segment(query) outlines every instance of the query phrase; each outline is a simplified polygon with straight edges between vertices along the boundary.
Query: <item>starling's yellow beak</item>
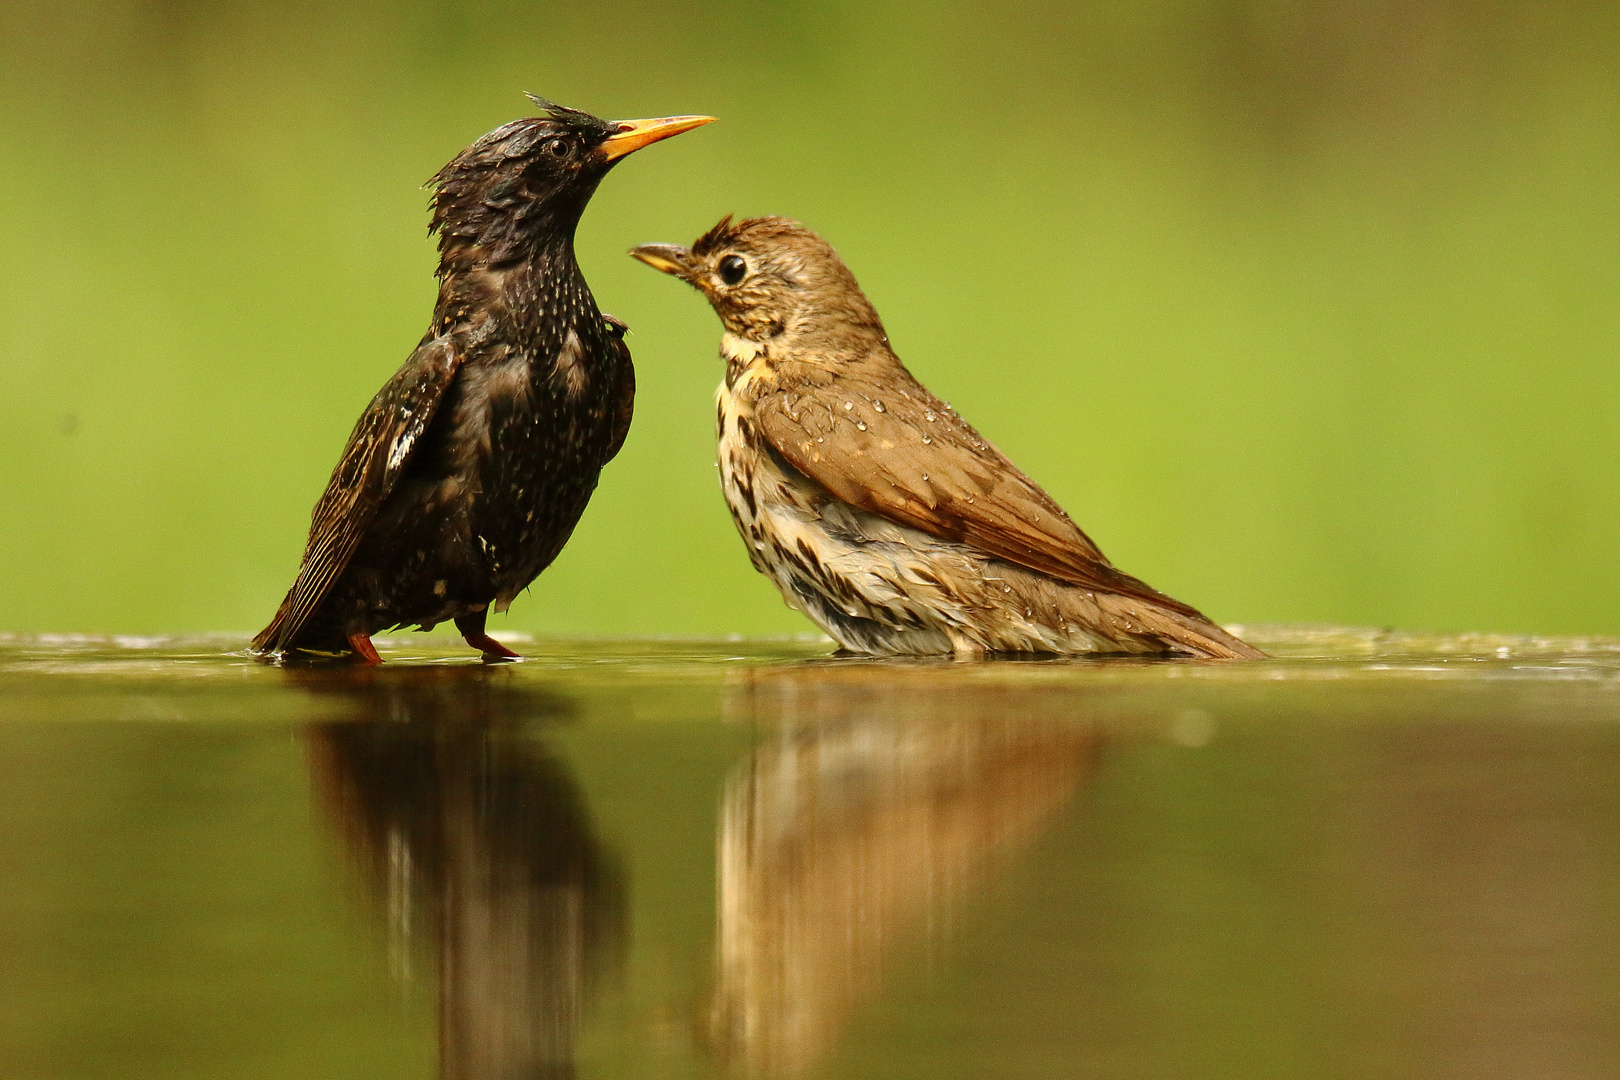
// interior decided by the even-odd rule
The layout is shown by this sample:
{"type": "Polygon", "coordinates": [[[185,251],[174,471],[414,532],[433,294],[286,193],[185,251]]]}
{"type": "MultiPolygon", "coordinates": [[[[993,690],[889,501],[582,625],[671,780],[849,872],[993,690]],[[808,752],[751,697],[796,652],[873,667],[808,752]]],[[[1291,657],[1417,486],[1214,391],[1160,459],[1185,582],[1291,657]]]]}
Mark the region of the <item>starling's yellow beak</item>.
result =
{"type": "Polygon", "coordinates": [[[691,252],[688,248],[673,244],[646,244],[631,249],[629,255],[660,271],[683,278],[687,277],[691,252]]]}
{"type": "Polygon", "coordinates": [[[608,161],[613,161],[650,144],[712,122],[715,117],[694,115],[622,121],[614,122],[615,133],[611,135],[600,145],[608,161]]]}

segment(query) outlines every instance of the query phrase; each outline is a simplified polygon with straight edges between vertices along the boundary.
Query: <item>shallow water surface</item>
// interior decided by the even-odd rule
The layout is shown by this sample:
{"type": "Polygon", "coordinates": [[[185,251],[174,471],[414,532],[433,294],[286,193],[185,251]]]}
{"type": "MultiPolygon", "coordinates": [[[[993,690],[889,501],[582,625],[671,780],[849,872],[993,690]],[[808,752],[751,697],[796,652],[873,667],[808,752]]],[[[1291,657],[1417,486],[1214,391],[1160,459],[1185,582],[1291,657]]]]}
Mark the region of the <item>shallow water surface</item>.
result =
{"type": "Polygon", "coordinates": [[[992,1077],[1611,1077],[1620,1054],[1620,643],[1259,628],[1251,636],[1278,657],[1264,662],[875,662],[827,658],[824,644],[784,642],[526,642],[524,663],[485,666],[445,639],[398,638],[381,670],[291,670],[251,662],[231,639],[0,637],[0,1072],[5,1077],[992,1077]]]}

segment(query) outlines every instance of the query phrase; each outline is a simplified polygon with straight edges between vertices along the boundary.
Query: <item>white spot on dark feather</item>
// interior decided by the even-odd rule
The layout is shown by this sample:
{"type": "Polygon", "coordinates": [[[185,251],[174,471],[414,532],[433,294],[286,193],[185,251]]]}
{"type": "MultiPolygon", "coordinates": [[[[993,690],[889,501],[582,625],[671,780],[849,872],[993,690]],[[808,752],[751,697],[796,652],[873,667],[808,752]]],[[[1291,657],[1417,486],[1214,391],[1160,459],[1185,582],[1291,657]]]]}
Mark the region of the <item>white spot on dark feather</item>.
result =
{"type": "Polygon", "coordinates": [[[407,431],[397,438],[390,451],[387,461],[387,468],[391,470],[396,469],[409,453],[414,443],[417,433],[413,431],[407,431]]]}
{"type": "Polygon", "coordinates": [[[571,329],[554,362],[554,371],[563,379],[569,398],[577,398],[584,393],[588,383],[588,373],[586,369],[583,345],[576,332],[571,329]]]}

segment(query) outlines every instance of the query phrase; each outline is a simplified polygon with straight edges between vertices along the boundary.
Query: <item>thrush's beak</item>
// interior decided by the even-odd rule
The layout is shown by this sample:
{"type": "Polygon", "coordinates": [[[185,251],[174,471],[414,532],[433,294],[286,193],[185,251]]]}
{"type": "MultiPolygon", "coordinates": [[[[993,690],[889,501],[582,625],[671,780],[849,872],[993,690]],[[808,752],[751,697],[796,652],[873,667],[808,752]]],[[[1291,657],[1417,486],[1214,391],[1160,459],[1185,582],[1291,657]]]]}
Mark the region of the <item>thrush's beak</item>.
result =
{"type": "Polygon", "coordinates": [[[614,123],[615,132],[600,145],[608,161],[613,161],[650,144],[712,122],[715,117],[694,115],[622,121],[614,123]]]}
{"type": "Polygon", "coordinates": [[[688,277],[691,253],[688,248],[673,244],[646,244],[631,249],[629,255],[660,271],[685,279],[688,277]]]}

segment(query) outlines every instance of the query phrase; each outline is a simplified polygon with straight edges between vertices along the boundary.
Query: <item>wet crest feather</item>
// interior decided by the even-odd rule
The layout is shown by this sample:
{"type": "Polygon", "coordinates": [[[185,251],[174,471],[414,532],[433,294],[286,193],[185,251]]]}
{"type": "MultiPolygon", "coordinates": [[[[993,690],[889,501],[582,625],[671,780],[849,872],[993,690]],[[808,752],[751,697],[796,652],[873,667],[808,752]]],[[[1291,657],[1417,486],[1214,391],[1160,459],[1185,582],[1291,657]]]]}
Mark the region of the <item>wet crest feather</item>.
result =
{"type": "MultiPolygon", "coordinates": [[[[513,120],[485,134],[442,167],[425,185],[431,188],[429,234],[438,236],[441,258],[469,265],[482,261],[498,264],[533,257],[542,238],[568,236],[601,176],[599,171],[574,167],[572,172],[548,170],[538,149],[545,140],[560,133],[584,140],[587,145],[610,134],[612,124],[595,116],[530,94],[529,98],[544,110],[544,115],[513,120]]],[[[441,262],[440,277],[448,268],[441,262]]]]}

